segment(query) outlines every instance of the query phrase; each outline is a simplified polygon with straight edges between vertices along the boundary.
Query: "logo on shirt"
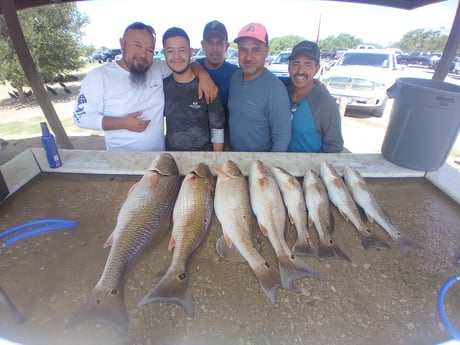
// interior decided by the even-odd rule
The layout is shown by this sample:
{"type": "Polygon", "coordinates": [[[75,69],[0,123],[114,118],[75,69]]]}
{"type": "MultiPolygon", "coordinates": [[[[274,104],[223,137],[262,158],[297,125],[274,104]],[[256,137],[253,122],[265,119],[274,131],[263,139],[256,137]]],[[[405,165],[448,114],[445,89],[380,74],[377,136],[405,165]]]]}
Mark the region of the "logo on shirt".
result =
{"type": "Polygon", "coordinates": [[[202,107],[197,103],[199,102],[194,101],[193,103],[188,106],[194,109],[198,109],[202,107]]]}
{"type": "Polygon", "coordinates": [[[84,103],[85,105],[87,102],[87,100],[83,93],[78,97],[77,101],[77,105],[76,108],[74,112],[74,117],[75,121],[79,123],[81,118],[85,113],[84,103]]]}

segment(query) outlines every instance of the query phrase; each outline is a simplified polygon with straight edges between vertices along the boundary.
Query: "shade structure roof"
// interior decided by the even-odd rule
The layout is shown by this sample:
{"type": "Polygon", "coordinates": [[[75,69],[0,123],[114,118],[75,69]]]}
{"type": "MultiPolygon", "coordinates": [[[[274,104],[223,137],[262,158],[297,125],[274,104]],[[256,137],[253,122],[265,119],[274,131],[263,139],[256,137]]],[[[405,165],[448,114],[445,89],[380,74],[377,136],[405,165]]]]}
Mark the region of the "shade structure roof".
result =
{"type": "MultiPolygon", "coordinates": [[[[446,0],[327,0],[329,1],[358,3],[365,4],[382,6],[391,7],[409,10],[435,3],[444,1],[446,0]]],[[[62,3],[76,1],[86,1],[84,0],[15,0],[15,5],[18,10],[26,8],[44,5],[58,3],[62,3]]],[[[2,12],[1,7],[0,9],[0,15],[2,12]]]]}

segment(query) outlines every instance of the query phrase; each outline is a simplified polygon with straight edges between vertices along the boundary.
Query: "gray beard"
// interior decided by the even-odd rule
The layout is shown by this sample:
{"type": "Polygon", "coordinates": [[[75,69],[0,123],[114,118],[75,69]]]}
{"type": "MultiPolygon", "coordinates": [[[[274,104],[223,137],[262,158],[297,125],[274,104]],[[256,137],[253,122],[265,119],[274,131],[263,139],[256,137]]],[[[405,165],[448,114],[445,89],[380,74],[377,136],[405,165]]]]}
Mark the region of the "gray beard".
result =
{"type": "Polygon", "coordinates": [[[146,84],[146,76],[147,78],[146,70],[137,70],[133,68],[131,68],[129,78],[130,82],[136,86],[142,86],[146,84]]]}

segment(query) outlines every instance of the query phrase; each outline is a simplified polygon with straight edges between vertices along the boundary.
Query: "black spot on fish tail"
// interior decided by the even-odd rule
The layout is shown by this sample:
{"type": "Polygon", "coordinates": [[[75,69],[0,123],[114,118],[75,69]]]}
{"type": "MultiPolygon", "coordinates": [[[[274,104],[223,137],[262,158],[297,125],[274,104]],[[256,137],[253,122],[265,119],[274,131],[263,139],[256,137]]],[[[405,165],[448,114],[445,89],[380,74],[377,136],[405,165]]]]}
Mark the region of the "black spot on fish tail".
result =
{"type": "Polygon", "coordinates": [[[296,280],[308,277],[315,278],[321,280],[325,280],[322,276],[314,271],[303,261],[298,257],[293,254],[289,256],[287,255],[278,257],[278,261],[281,279],[282,287],[286,289],[295,290],[293,284],[296,280]]]}
{"type": "Polygon", "coordinates": [[[119,332],[124,335],[128,334],[129,320],[124,302],[122,290],[118,288],[111,291],[107,291],[96,289],[92,290],[87,300],[73,316],[69,320],[66,327],[69,328],[88,320],[93,320],[113,326],[119,332]]]}
{"type": "Polygon", "coordinates": [[[319,260],[322,261],[329,259],[340,259],[345,261],[352,262],[351,261],[347,255],[343,252],[339,246],[332,241],[329,241],[329,243],[326,243],[320,242],[319,246],[318,257],[319,260]]]}
{"type": "Polygon", "coordinates": [[[294,244],[292,248],[292,252],[297,255],[300,256],[306,256],[311,257],[318,258],[318,250],[311,239],[312,238],[307,238],[299,236],[294,244]]]}
{"type": "Polygon", "coordinates": [[[170,272],[168,271],[153,289],[148,292],[140,301],[137,305],[138,307],[152,303],[171,303],[183,307],[186,314],[191,317],[195,316],[195,311],[191,288],[189,282],[189,276],[187,272],[170,272]]]}

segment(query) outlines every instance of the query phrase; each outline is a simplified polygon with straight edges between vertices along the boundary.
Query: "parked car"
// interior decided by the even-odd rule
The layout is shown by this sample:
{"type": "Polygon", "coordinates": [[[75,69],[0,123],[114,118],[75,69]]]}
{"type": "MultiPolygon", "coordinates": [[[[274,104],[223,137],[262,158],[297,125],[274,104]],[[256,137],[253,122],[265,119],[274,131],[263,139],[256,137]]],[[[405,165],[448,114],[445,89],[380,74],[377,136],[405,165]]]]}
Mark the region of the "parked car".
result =
{"type": "Polygon", "coordinates": [[[397,56],[397,61],[399,64],[406,65],[416,65],[430,67],[431,63],[431,61],[430,54],[423,52],[417,51],[416,51],[406,54],[401,54],[397,56]]]}
{"type": "Polygon", "coordinates": [[[238,49],[233,48],[229,47],[231,48],[228,48],[225,60],[230,63],[239,66],[238,55],[238,49]]]}
{"type": "MultiPolygon", "coordinates": [[[[430,68],[436,70],[439,64],[442,54],[440,53],[434,53],[430,55],[431,64],[430,62],[430,68]]],[[[452,72],[458,74],[454,71],[456,71],[456,65],[458,58],[456,57],[454,57],[451,63],[449,70],[449,72],[452,72]]]]}
{"type": "Polygon", "coordinates": [[[375,49],[358,49],[346,51],[329,71],[324,72],[321,79],[326,86],[333,97],[340,103],[342,98],[345,97],[347,101],[347,109],[355,109],[363,111],[368,115],[376,117],[382,117],[387,101],[387,97],[386,92],[387,88],[394,84],[399,70],[395,54],[391,51],[375,49]]]}
{"type": "Polygon", "coordinates": [[[376,49],[375,46],[371,45],[361,44],[363,45],[359,45],[358,44],[357,49],[376,49]]]}
{"type": "Polygon", "coordinates": [[[289,63],[288,59],[291,54],[291,49],[288,49],[283,51],[279,53],[267,67],[267,69],[273,73],[273,74],[279,78],[282,77],[289,77],[288,67],[288,63],[289,63]]]}
{"type": "Polygon", "coordinates": [[[104,55],[103,57],[103,52],[98,52],[94,53],[94,54],[90,56],[89,61],[90,62],[97,62],[101,63],[103,61],[104,55]]]}
{"type": "Polygon", "coordinates": [[[121,49],[120,49],[117,48],[113,49],[109,49],[104,52],[102,61],[105,62],[109,62],[115,60],[115,57],[123,52],[121,52],[121,49]]]}

